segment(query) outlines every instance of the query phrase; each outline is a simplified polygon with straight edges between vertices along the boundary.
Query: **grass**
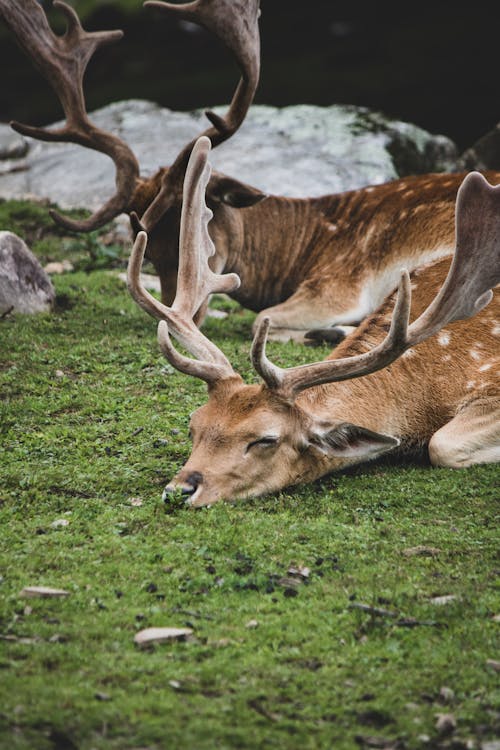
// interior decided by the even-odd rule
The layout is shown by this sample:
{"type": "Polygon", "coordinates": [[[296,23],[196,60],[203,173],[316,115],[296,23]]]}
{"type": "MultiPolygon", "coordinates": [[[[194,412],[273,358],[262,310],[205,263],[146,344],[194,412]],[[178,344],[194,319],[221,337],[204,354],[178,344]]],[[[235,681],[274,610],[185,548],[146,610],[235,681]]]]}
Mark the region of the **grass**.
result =
{"type": "MultiPolygon", "coordinates": [[[[370,748],[484,748],[499,733],[498,676],[490,660],[498,659],[498,525],[498,467],[485,465],[458,472],[432,469],[423,461],[377,463],[270,497],[194,511],[161,504],[162,486],[188,457],[187,416],[206,397],[203,384],[173,371],[157,350],[154,322],[135,307],[112,269],[71,272],[54,278],[60,306],[51,315],[5,317],[0,323],[0,750],[81,750],[283,748],[300,750],[370,748]],[[190,639],[141,650],[133,643],[137,630],[162,625],[193,628],[190,639]],[[27,585],[48,585],[69,591],[65,599],[24,599],[19,592],[27,585]],[[453,714],[457,729],[447,732],[436,726],[438,714],[453,714]],[[403,554],[418,545],[437,548],[434,554],[403,554]],[[306,577],[288,572],[300,566],[310,569],[306,577]],[[440,606],[433,597],[454,595],[440,606]]],[[[228,319],[208,321],[206,329],[248,381],[254,378],[247,358],[252,315],[232,304],[228,319]]],[[[88,269],[100,264],[36,217],[39,208],[25,205],[16,231],[29,235],[35,250],[46,261],[69,254],[88,269]],[[38,239],[28,234],[30,222],[40,228],[38,239]]],[[[272,358],[290,365],[308,360],[312,352],[298,346],[273,344],[272,358]]],[[[0,224],[9,229],[20,204],[0,203],[0,224]]]]}

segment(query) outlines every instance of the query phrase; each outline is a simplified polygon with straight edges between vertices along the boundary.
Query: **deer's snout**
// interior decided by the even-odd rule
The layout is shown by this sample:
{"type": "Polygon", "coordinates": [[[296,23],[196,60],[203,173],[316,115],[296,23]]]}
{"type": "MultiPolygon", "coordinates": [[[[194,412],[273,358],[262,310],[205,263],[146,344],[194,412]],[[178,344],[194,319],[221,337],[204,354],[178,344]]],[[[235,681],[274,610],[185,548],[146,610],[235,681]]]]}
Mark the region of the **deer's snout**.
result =
{"type": "Polygon", "coordinates": [[[193,495],[203,483],[203,475],[199,472],[195,471],[190,473],[185,477],[180,477],[167,485],[164,490],[162,497],[163,501],[168,502],[173,495],[179,492],[186,500],[193,495]]]}

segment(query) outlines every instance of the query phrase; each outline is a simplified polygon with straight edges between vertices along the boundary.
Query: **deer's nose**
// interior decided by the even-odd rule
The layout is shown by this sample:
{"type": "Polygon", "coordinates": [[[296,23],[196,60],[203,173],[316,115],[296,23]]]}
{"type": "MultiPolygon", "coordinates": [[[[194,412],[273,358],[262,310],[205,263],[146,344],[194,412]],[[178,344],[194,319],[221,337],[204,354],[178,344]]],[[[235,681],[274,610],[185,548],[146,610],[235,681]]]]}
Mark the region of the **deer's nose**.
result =
{"type": "Polygon", "coordinates": [[[162,497],[162,499],[167,503],[171,496],[180,492],[181,496],[186,497],[186,498],[194,494],[198,488],[203,482],[203,475],[199,472],[191,472],[188,476],[180,481],[168,484],[165,488],[162,497]]]}

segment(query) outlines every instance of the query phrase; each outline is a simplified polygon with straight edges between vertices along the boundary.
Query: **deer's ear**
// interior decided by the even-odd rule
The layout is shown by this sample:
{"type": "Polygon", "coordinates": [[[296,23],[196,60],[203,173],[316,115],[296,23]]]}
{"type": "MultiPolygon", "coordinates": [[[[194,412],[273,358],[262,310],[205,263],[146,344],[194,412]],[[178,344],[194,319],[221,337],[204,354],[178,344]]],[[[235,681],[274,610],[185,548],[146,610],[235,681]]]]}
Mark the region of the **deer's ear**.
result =
{"type": "Polygon", "coordinates": [[[396,438],[369,430],[363,427],[349,423],[342,423],[324,432],[317,432],[311,441],[325,453],[345,458],[362,459],[371,459],[398,446],[400,441],[396,438]]]}
{"type": "Polygon", "coordinates": [[[223,203],[235,208],[243,208],[251,206],[257,203],[268,196],[257,189],[229,177],[216,175],[213,175],[207,188],[207,203],[223,203]]]}

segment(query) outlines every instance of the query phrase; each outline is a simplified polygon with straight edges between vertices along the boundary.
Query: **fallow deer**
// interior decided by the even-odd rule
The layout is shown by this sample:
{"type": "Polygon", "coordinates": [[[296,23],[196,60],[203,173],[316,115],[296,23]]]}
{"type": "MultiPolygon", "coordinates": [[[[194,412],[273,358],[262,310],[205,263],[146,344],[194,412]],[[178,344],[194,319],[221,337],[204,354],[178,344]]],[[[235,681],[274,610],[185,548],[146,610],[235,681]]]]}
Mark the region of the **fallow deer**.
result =
{"type": "MultiPolygon", "coordinates": [[[[230,295],[248,309],[259,312],[254,330],[268,317],[271,339],[302,338],[309,329],[358,324],[396,287],[401,267],[410,269],[451,253],[454,246],[454,208],[457,190],[465,174],[431,174],[404,178],[390,183],[317,198],[295,199],[265,195],[260,191],[222,174],[213,173],[207,189],[207,202],[214,214],[209,230],[217,250],[209,261],[214,272],[236,272],[244,283],[230,295]]],[[[65,15],[68,27],[65,36],[54,35],[37,0],[0,0],[0,14],[20,45],[59,96],[66,119],[66,126],[52,130],[11,123],[15,131],[41,140],[73,142],[104,153],[114,161],[116,169],[116,194],[87,220],[75,221],[52,211],[53,219],[72,231],[89,231],[99,228],[122,212],[138,214],[135,230],[145,229],[149,235],[147,254],[160,277],[163,303],[170,304],[175,296],[178,262],[178,243],[183,177],[194,140],[185,146],[170,167],[161,168],[152,178],[141,177],[138,161],[129,146],[118,137],[95,127],[86,113],[82,84],[86,66],[97,48],[121,37],[121,31],[84,32],[73,8],[58,0],[52,4],[65,15]]],[[[215,34],[233,53],[243,74],[224,119],[209,111],[207,115],[212,124],[205,132],[214,147],[231,137],[243,123],[258,85],[260,61],[258,24],[259,0],[202,0],[176,5],[158,0],[149,0],[144,5],[202,25],[215,34]]],[[[201,299],[196,321],[203,320],[207,301],[201,299]]],[[[492,184],[500,183],[500,172],[485,174],[492,184]]]]}
{"type": "Polygon", "coordinates": [[[141,286],[140,271],[147,241],[146,232],[138,233],[129,262],[128,285],[135,302],[158,320],[159,346],[173,367],[208,383],[208,402],[192,414],[190,425],[193,449],[189,460],[165,490],[164,497],[180,491],[191,506],[209,505],[220,499],[230,500],[272,492],[378,456],[388,451],[428,443],[431,462],[436,466],[459,467],[500,460],[500,360],[498,350],[500,335],[500,288],[493,299],[492,289],[500,280],[500,186],[494,188],[476,171],[467,175],[459,189],[456,204],[456,247],[452,262],[444,258],[425,265],[411,275],[403,270],[395,300],[393,294],[324,361],[282,370],[268,359],[265,352],[270,320],[264,319],[257,328],[251,354],[255,369],[264,382],[260,385],[245,385],[220,349],[205,337],[192,321],[201,302],[210,293],[234,291],[240,283],[236,274],[213,274],[208,262],[215,252],[207,227],[211,214],[204,201],[204,191],[210,177],[209,140],[202,137],[195,145],[186,173],[181,221],[179,271],[176,297],[170,308],[154,298],[141,286]],[[169,331],[194,358],[179,353],[170,342],[169,331]]]}

